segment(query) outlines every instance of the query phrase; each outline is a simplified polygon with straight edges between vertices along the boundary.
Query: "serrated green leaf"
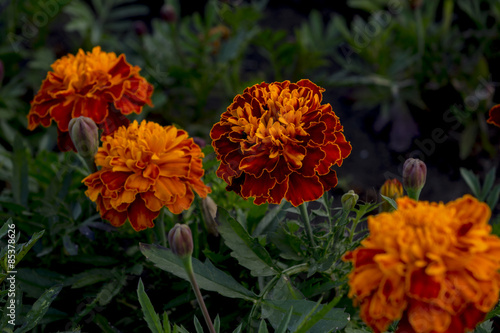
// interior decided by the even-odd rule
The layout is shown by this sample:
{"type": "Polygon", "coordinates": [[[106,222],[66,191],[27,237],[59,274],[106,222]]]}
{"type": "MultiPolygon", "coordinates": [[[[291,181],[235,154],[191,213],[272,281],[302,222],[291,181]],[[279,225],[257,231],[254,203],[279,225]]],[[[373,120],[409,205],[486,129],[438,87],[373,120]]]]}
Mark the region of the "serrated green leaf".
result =
{"type": "Polygon", "coordinates": [[[280,221],[286,214],[285,209],[289,208],[291,204],[285,200],[279,205],[268,211],[268,212],[262,219],[256,227],[251,236],[256,237],[263,233],[267,229],[268,229],[271,224],[276,221],[280,221]]]}
{"type": "Polygon", "coordinates": [[[149,14],[149,10],[147,6],[141,5],[128,5],[130,6],[117,7],[112,10],[108,16],[108,20],[123,20],[127,19],[131,17],[143,16],[147,16],[149,14]]]}
{"type": "Polygon", "coordinates": [[[486,199],[486,202],[492,211],[498,202],[500,195],[500,184],[498,185],[497,185],[491,190],[486,199]]]}
{"type": "Polygon", "coordinates": [[[264,247],[259,243],[257,239],[252,238],[239,222],[232,218],[227,211],[218,207],[216,220],[219,224],[217,228],[227,246],[232,250],[231,256],[235,257],[242,266],[248,268],[253,276],[269,276],[276,275],[280,270],[273,262],[272,258],[264,247]]]}
{"type": "Polygon", "coordinates": [[[202,328],[201,324],[196,316],[194,316],[194,325],[197,333],[204,333],[203,326],[202,328]]]}
{"type": "Polygon", "coordinates": [[[259,328],[258,333],[268,333],[268,330],[267,325],[265,321],[266,320],[261,320],[260,325],[259,323],[259,328]]]}
{"type": "Polygon", "coordinates": [[[321,306],[319,301],[317,304],[304,318],[299,325],[299,327],[295,333],[303,333],[310,332],[311,328],[315,326],[318,322],[324,318],[331,309],[336,305],[337,305],[341,298],[341,296],[337,296],[337,297],[317,311],[318,307],[321,306]]]}
{"type": "Polygon", "coordinates": [[[497,305],[496,307],[487,314],[485,319],[488,320],[493,318],[497,316],[500,316],[500,306],[497,305]]]}
{"type": "Polygon", "coordinates": [[[471,171],[464,168],[460,168],[460,172],[462,176],[462,177],[467,184],[471,190],[474,196],[478,198],[480,194],[480,183],[478,177],[471,171]]]}
{"type": "Polygon", "coordinates": [[[73,276],[65,280],[65,285],[71,285],[72,288],[79,288],[94,284],[99,282],[108,280],[114,276],[112,269],[99,269],[91,269],[73,276]]]}
{"type": "Polygon", "coordinates": [[[104,285],[97,295],[96,300],[99,304],[99,305],[103,306],[109,303],[115,296],[119,294],[123,287],[126,281],[126,275],[122,274],[114,280],[104,285]]]}
{"type": "Polygon", "coordinates": [[[218,314],[214,320],[214,328],[216,332],[220,332],[220,316],[219,318],[218,314]]]}
{"type": "Polygon", "coordinates": [[[0,227],[0,239],[4,237],[8,232],[10,224],[12,224],[12,218],[9,218],[3,225],[1,229],[0,227]]]}
{"type": "MultiPolygon", "coordinates": [[[[218,269],[208,260],[203,263],[194,258],[192,260],[195,277],[200,288],[217,292],[224,296],[234,298],[239,298],[253,301],[257,300],[257,296],[237,282],[235,279],[218,269]]],[[[153,245],[140,243],[140,248],[145,257],[155,264],[159,268],[175,275],[187,281],[189,281],[181,259],[170,250],[157,245],[153,245]]]]}
{"type": "Polygon", "coordinates": [[[15,264],[17,267],[17,265],[24,257],[27,253],[34,245],[43,235],[45,231],[46,230],[42,230],[32,235],[31,239],[26,243],[20,244],[20,250],[16,255],[16,259],[15,264]]]}
{"type": "Polygon", "coordinates": [[[167,312],[165,310],[163,314],[162,325],[163,329],[163,333],[171,333],[171,327],[167,312]]]}
{"type": "Polygon", "coordinates": [[[493,186],[496,176],[496,169],[494,166],[487,174],[485,178],[479,199],[479,200],[484,201],[485,201],[489,192],[493,186]]]}
{"type": "Polygon", "coordinates": [[[93,321],[101,330],[102,333],[121,333],[117,329],[112,326],[107,318],[102,315],[98,313],[94,315],[93,321]]]}
{"type": "Polygon", "coordinates": [[[276,331],[276,333],[286,333],[292,316],[293,310],[293,306],[294,305],[290,306],[288,311],[281,321],[276,331]]]}
{"type": "Polygon", "coordinates": [[[48,290],[35,302],[23,321],[22,326],[15,330],[15,333],[22,333],[27,332],[34,328],[44,316],[53,301],[57,296],[62,289],[62,285],[58,285],[53,287],[48,290]]]}
{"type": "Polygon", "coordinates": [[[238,326],[232,333],[241,333],[243,328],[243,323],[239,323],[241,324],[239,325],[238,326]]]}
{"type": "Polygon", "coordinates": [[[487,320],[478,325],[474,331],[474,333],[492,333],[493,331],[492,322],[491,320],[487,320]]]}
{"type": "Polygon", "coordinates": [[[381,194],[381,197],[387,202],[396,210],[398,209],[398,208],[397,204],[395,200],[389,197],[385,196],[381,194]]]}
{"type": "MultiPolygon", "coordinates": [[[[288,327],[291,332],[295,331],[303,319],[317,305],[316,302],[305,300],[265,300],[263,304],[262,313],[262,317],[270,322],[273,327],[278,327],[283,319],[283,317],[293,305],[293,310],[288,327]]],[[[321,333],[340,330],[348,324],[349,313],[345,313],[343,309],[333,308],[320,320],[310,329],[308,333],[321,333]]],[[[324,305],[319,305],[316,311],[320,311],[324,305]]]]}
{"type": "MultiPolygon", "coordinates": [[[[144,289],[143,281],[140,278],[137,291],[139,302],[141,306],[143,314],[148,326],[152,333],[161,333],[165,331],[162,328],[158,314],[156,313],[150,300],[144,289]]],[[[168,326],[168,330],[170,330],[170,325],[168,321],[168,316],[166,322],[164,317],[164,325],[166,324],[168,326]]]]}

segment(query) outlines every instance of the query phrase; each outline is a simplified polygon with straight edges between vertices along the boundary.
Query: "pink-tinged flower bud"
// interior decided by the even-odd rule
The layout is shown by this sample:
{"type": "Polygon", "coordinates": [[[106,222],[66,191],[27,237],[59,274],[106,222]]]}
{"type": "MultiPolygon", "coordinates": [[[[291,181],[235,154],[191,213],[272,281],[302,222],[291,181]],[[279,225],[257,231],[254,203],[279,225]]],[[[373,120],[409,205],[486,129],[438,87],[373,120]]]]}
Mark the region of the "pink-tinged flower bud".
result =
{"type": "Polygon", "coordinates": [[[69,134],[73,143],[79,154],[90,167],[91,171],[95,171],[94,156],[96,155],[99,145],[99,138],[97,125],[95,123],[91,118],[80,116],[81,117],[73,118],[69,123],[68,128],[69,134]]]}
{"type": "Polygon", "coordinates": [[[181,258],[185,258],[191,256],[193,251],[193,244],[192,233],[188,225],[182,224],[177,223],[170,231],[168,234],[168,239],[172,252],[181,258]]]}
{"type": "Polygon", "coordinates": [[[167,22],[171,22],[172,23],[176,21],[177,19],[177,14],[175,8],[170,4],[165,4],[161,7],[160,12],[160,14],[161,18],[167,22]]]}
{"type": "Polygon", "coordinates": [[[359,194],[358,196],[353,190],[350,190],[342,196],[341,199],[342,206],[344,210],[348,211],[353,210],[356,205],[359,198],[359,194]]]}
{"type": "Polygon", "coordinates": [[[418,159],[410,158],[405,161],[403,168],[403,185],[409,197],[415,200],[418,200],[421,191],[424,186],[426,181],[427,169],[425,163],[418,159]]]}
{"type": "MultiPolygon", "coordinates": [[[[403,186],[399,180],[395,179],[387,179],[384,183],[380,189],[380,194],[395,200],[403,196],[403,186]]],[[[380,211],[384,212],[388,212],[393,210],[393,208],[384,198],[380,207],[380,211]]]]}

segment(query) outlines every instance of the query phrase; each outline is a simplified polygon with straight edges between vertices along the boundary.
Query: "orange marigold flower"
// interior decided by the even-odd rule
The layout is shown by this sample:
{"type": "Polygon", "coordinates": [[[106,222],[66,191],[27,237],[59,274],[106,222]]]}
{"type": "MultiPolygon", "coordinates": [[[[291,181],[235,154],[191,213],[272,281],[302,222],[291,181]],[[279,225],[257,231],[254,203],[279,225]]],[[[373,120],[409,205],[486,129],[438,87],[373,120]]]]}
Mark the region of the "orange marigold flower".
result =
{"type": "Polygon", "coordinates": [[[123,225],[128,218],[133,228],[137,231],[154,226],[153,221],[159,214],[161,208],[165,206],[173,213],[177,214],[189,208],[194,198],[193,190],[204,199],[211,190],[200,180],[204,173],[202,166],[202,159],[204,155],[199,147],[187,133],[172,126],[163,127],[153,122],[140,122],[135,121],[127,127],[123,126],[110,135],[101,137],[102,144],[95,157],[96,166],[101,166],[100,170],[88,176],[82,181],[88,188],[86,195],[93,201],[97,203],[97,208],[103,219],[107,220],[116,227],[123,225]]]}
{"type": "Polygon", "coordinates": [[[284,197],[296,207],[305,201],[317,200],[324,192],[336,186],[337,182],[336,172],[330,168],[335,164],[339,166],[351,151],[351,146],[344,137],[342,125],[329,104],[321,104],[324,89],[305,79],[293,84],[289,81],[257,84],[244,90],[242,94],[235,97],[233,102],[221,116],[221,121],[214,125],[211,131],[212,144],[221,163],[216,174],[228,184],[226,189],[235,192],[244,198],[255,197],[254,203],[259,204],[266,202],[279,204],[284,197]]]}
{"type": "Polygon", "coordinates": [[[491,213],[489,207],[468,194],[461,198],[446,204],[415,201],[406,197],[397,200],[399,210],[389,213],[382,213],[368,219],[369,235],[356,250],[347,253],[343,259],[353,262],[354,267],[349,276],[350,295],[361,308],[360,317],[376,332],[384,332],[392,321],[401,318],[397,332],[414,333],[462,333],[473,329],[497,303],[500,287],[500,238],[490,234],[492,228],[488,223],[491,213]]]}
{"type": "Polygon", "coordinates": [[[69,54],[54,62],[51,66],[53,71],[49,72],[39,91],[31,103],[31,108],[28,117],[28,129],[33,130],[40,124],[45,127],[49,127],[53,119],[57,123],[58,131],[58,146],[61,151],[76,150],[68,134],[68,125],[71,119],[81,116],[90,117],[103,131],[103,135],[108,135],[121,126],[129,124],[129,120],[124,116],[133,112],[139,114],[145,104],[152,106],[151,97],[154,87],[139,75],[140,68],[129,64],[122,53],[118,58],[115,53],[102,52],[100,47],[94,47],[92,51],[86,53],[80,49],[77,55],[69,54]]]}

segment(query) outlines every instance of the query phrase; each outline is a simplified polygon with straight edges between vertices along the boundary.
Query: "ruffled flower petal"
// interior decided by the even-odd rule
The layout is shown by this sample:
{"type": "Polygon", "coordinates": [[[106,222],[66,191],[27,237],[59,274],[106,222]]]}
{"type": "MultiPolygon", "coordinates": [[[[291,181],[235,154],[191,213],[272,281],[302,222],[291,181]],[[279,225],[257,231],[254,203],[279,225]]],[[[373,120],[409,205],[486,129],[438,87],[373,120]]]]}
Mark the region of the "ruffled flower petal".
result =
{"type": "Polygon", "coordinates": [[[170,126],[164,127],[152,122],[144,121],[140,124],[136,120],[127,127],[121,127],[110,135],[101,137],[102,145],[95,157],[96,165],[102,169],[88,176],[82,182],[88,187],[86,194],[91,200],[97,202],[97,209],[101,214],[102,218],[107,220],[115,226],[122,226],[128,218],[134,230],[139,231],[154,226],[153,220],[158,216],[161,208],[166,207],[176,214],[180,213],[190,207],[194,199],[194,192],[204,199],[211,190],[201,179],[204,173],[202,166],[203,152],[185,132],[170,126]]]}
{"type": "Polygon", "coordinates": [[[397,199],[398,210],[368,217],[369,235],[356,250],[346,253],[344,260],[352,262],[354,267],[349,276],[350,296],[361,308],[361,318],[376,332],[384,332],[392,321],[400,319],[397,333],[464,333],[473,329],[497,303],[500,289],[500,257],[497,252],[500,246],[500,238],[490,234],[491,228],[488,223],[491,213],[488,206],[468,195],[447,204],[414,201],[406,197],[397,199]]]}
{"type": "Polygon", "coordinates": [[[293,83],[289,81],[257,84],[246,89],[234,98],[233,102],[221,116],[220,121],[213,126],[210,135],[217,158],[221,163],[216,174],[228,184],[226,189],[237,193],[245,198],[254,197],[254,203],[279,203],[284,198],[296,206],[306,201],[316,200],[337,184],[336,174],[331,168],[335,165],[341,166],[342,162],[351,152],[351,146],[345,139],[340,121],[333,111],[330,104],[321,104],[323,88],[306,79],[293,83]]]}
{"type": "Polygon", "coordinates": [[[31,103],[31,107],[28,117],[28,127],[31,131],[39,125],[49,127],[52,121],[56,122],[59,134],[58,145],[61,151],[76,150],[67,134],[69,121],[73,118],[83,116],[91,118],[103,131],[103,135],[109,135],[122,126],[128,125],[129,121],[123,115],[135,112],[139,114],[145,104],[152,105],[151,100],[153,86],[138,74],[141,68],[128,64],[123,54],[117,57],[115,53],[102,52],[98,45],[90,52],[85,52],[80,49],[77,55],[68,54],[52,64],[52,72],[48,72],[46,79],[42,83],[41,88],[31,103]]]}

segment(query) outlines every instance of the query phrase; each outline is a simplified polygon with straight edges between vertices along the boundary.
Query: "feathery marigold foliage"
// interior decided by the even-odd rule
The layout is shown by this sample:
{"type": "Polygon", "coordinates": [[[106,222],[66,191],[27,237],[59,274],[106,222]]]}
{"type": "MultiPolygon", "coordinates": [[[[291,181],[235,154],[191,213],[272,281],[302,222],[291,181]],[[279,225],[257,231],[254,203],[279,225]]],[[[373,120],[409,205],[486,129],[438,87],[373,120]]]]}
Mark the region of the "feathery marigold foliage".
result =
{"type": "Polygon", "coordinates": [[[55,61],[51,66],[54,71],[49,71],[39,91],[31,103],[31,108],[28,115],[28,127],[31,131],[39,125],[50,127],[52,120],[56,122],[58,130],[58,146],[61,151],[77,150],[68,134],[68,125],[71,119],[81,116],[91,118],[103,131],[103,135],[109,135],[121,126],[129,124],[129,120],[124,116],[133,113],[140,114],[145,103],[152,106],[151,99],[153,88],[143,77],[139,75],[140,68],[129,64],[122,53],[118,58],[115,53],[102,52],[98,46],[93,48],[92,52],[84,52],[81,48],[76,56],[69,54],[55,61]]]}
{"type": "Polygon", "coordinates": [[[255,197],[254,204],[261,204],[266,202],[278,204],[285,198],[296,207],[306,201],[316,200],[329,190],[337,185],[337,176],[332,166],[341,164],[351,151],[351,144],[345,140],[341,123],[329,104],[321,104],[323,88],[306,79],[293,83],[289,81],[257,84],[245,89],[243,93],[235,97],[233,102],[221,116],[221,120],[213,126],[210,134],[217,157],[221,162],[216,174],[229,185],[225,189],[235,192],[244,198],[255,197]]]}
{"type": "Polygon", "coordinates": [[[357,249],[344,255],[344,259],[353,263],[354,267],[349,276],[350,296],[361,308],[360,317],[376,332],[384,332],[392,321],[400,319],[397,332],[416,333],[431,332],[462,333],[473,329],[497,303],[500,285],[500,238],[490,234],[492,228],[488,223],[491,213],[488,206],[468,194],[448,204],[419,201],[415,201],[407,197],[397,199],[398,210],[369,217],[368,224],[370,234],[357,249]]]}
{"type": "Polygon", "coordinates": [[[96,165],[102,169],[85,178],[82,182],[88,187],[86,194],[91,200],[97,203],[97,208],[103,219],[108,220],[113,226],[120,227],[128,218],[134,230],[138,231],[155,226],[153,220],[158,216],[162,207],[166,206],[172,213],[177,214],[189,208],[194,199],[194,192],[204,198],[212,191],[200,180],[204,173],[202,166],[202,159],[204,155],[199,147],[187,133],[172,126],[164,127],[153,122],[144,121],[139,124],[136,120],[127,127],[123,126],[109,136],[102,137],[102,146],[98,151],[95,157],[96,165]]]}

